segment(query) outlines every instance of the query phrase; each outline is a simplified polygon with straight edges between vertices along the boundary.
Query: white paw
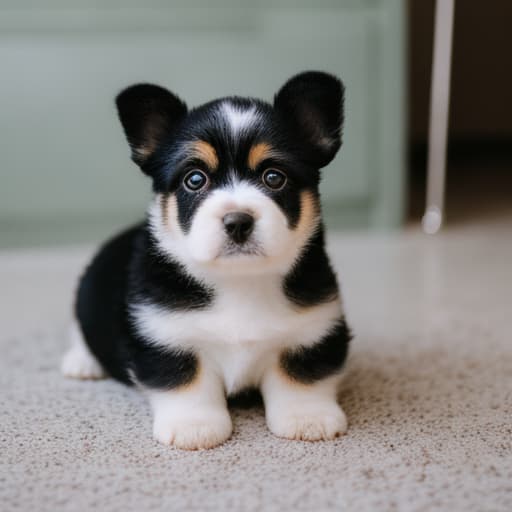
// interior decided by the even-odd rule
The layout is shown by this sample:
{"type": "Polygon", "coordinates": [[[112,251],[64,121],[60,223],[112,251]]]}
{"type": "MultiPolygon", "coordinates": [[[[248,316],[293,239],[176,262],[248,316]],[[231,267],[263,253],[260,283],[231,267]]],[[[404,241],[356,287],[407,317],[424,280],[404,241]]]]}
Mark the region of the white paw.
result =
{"type": "Polygon", "coordinates": [[[195,450],[212,448],[221,444],[229,438],[232,432],[232,424],[230,416],[227,410],[207,410],[198,412],[192,416],[188,417],[176,417],[170,418],[166,415],[160,416],[156,414],[153,427],[153,435],[156,440],[167,445],[173,445],[178,448],[188,450],[195,450]]]}
{"type": "Polygon", "coordinates": [[[99,379],[107,377],[104,370],[92,354],[84,347],[77,345],[73,345],[64,356],[61,363],[61,371],[63,375],[70,378],[83,379],[99,379]]]}
{"type": "Polygon", "coordinates": [[[311,441],[330,440],[343,434],[347,431],[347,420],[345,414],[336,402],[320,404],[308,404],[307,406],[298,404],[292,407],[286,408],[277,408],[267,414],[267,424],[272,433],[279,437],[295,440],[311,441]]]}

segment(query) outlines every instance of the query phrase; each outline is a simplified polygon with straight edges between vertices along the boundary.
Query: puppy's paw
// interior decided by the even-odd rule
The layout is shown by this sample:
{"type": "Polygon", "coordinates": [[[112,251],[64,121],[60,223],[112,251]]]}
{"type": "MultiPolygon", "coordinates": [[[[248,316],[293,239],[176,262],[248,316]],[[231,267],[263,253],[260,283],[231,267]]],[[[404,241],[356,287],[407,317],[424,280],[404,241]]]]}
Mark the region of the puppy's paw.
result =
{"type": "Polygon", "coordinates": [[[330,440],[347,432],[347,420],[343,411],[336,402],[322,404],[297,405],[275,409],[267,414],[267,424],[272,433],[279,437],[295,440],[311,441],[330,440]]]}
{"type": "Polygon", "coordinates": [[[61,371],[63,375],[69,378],[84,379],[101,379],[106,377],[106,374],[101,366],[95,358],[85,347],[74,344],[64,356],[61,363],[61,371]]]}
{"type": "Polygon", "coordinates": [[[193,416],[175,417],[169,418],[165,416],[156,416],[154,421],[153,430],[153,435],[156,440],[167,445],[172,445],[178,448],[186,450],[196,450],[212,448],[221,444],[229,438],[232,432],[232,422],[228,411],[218,410],[196,412],[193,416]]]}

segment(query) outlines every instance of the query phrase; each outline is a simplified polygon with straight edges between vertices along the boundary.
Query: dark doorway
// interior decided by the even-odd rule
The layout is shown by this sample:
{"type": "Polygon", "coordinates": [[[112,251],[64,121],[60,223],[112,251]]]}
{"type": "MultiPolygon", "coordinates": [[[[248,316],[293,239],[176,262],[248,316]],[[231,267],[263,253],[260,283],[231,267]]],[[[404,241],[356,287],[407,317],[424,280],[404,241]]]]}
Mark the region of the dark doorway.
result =
{"type": "MultiPolygon", "coordinates": [[[[476,0],[456,0],[453,49],[451,104],[450,112],[446,198],[446,221],[448,225],[484,216],[499,215],[506,209],[512,209],[512,65],[512,3],[506,0],[496,0],[486,3],[476,0]]],[[[416,222],[421,218],[424,209],[427,143],[434,14],[435,0],[408,0],[409,33],[409,210],[409,220],[416,222]]]]}

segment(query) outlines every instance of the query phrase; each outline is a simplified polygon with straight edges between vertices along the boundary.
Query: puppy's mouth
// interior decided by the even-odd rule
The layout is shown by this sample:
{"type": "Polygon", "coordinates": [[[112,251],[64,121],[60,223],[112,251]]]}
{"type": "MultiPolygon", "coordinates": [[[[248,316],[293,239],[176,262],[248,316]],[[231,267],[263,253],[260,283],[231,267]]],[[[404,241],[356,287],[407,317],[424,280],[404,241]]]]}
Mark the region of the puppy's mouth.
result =
{"type": "Polygon", "coordinates": [[[246,256],[247,257],[264,257],[265,253],[259,244],[254,241],[250,240],[242,244],[236,243],[229,240],[224,246],[221,250],[217,258],[233,258],[246,256]]]}

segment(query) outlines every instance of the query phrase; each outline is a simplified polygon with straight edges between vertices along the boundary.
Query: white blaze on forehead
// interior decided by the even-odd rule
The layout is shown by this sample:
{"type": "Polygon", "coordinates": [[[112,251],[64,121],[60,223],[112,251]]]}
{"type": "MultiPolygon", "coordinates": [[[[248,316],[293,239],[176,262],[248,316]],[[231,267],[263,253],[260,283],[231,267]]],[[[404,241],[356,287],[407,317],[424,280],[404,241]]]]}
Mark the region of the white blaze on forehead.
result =
{"type": "Polygon", "coordinates": [[[221,109],[223,117],[227,120],[234,136],[250,127],[257,122],[259,116],[255,106],[252,106],[248,108],[242,108],[227,101],[222,104],[221,109]]]}

